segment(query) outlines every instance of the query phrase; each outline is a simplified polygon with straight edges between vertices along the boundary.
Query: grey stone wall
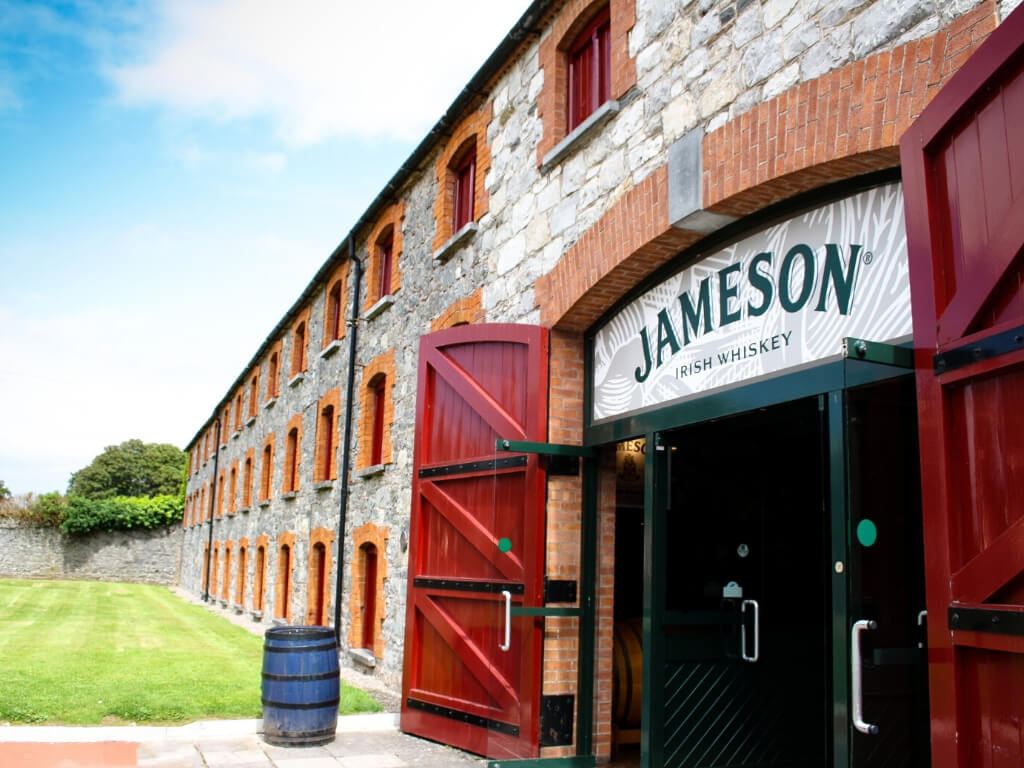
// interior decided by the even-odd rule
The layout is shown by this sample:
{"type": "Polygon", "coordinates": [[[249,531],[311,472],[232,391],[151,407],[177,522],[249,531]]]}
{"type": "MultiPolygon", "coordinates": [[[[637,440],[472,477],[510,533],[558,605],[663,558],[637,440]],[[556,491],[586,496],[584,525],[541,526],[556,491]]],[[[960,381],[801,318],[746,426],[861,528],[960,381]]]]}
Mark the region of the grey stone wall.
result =
{"type": "Polygon", "coordinates": [[[53,528],[39,526],[19,520],[3,518],[0,522],[0,577],[116,581],[170,585],[177,584],[182,553],[183,531],[178,525],[157,529],[114,532],[98,532],[82,536],[69,536],[53,528]]]}
{"type": "MultiPolygon", "coordinates": [[[[490,210],[478,219],[478,233],[443,262],[433,259],[437,147],[395,197],[404,201],[401,253],[396,255],[402,277],[392,305],[377,316],[359,319],[353,428],[358,431],[363,367],[380,355],[394,349],[396,378],[393,387],[392,460],[379,475],[352,478],[344,536],[335,540],[330,584],[332,621],[336,579],[341,577],[342,641],[347,639],[354,553],[352,532],[367,522],[391,528],[386,550],[384,653],[372,673],[397,689],[401,679],[419,338],[443,310],[480,289],[487,322],[539,322],[533,286],[622,196],[667,162],[669,146],[695,128],[710,131],[791,87],[874,52],[931,34],[978,5],[980,0],[636,0],[636,23],[629,35],[629,54],[636,57],[637,85],[620,99],[620,111],[549,167],[538,168],[537,149],[544,128],[536,108],[547,75],[539,66],[539,39],[529,43],[498,79],[486,98],[493,99],[493,118],[486,131],[492,164],[485,178],[490,210]]],[[[291,594],[293,622],[304,619],[308,576],[309,532],[319,526],[337,531],[341,482],[312,487],[318,397],[339,386],[343,416],[349,339],[330,357],[320,358],[325,285],[310,300],[308,372],[294,387],[286,383],[292,340],[286,330],[282,349],[280,397],[270,409],[260,402],[257,419],[219,449],[218,466],[228,471],[237,458],[240,478],[246,450],[255,447],[257,485],[263,437],[276,432],[274,477],[270,503],[214,519],[215,542],[248,538],[251,548],[260,534],[268,535],[264,622],[274,615],[278,534],[288,530],[296,534],[291,594]],[[296,413],[304,414],[300,490],[290,499],[281,498],[286,422],[296,413]]],[[[186,532],[181,585],[196,594],[201,590],[203,550],[210,534],[207,525],[195,525],[186,532]]],[[[213,455],[189,479],[189,493],[213,479],[213,455]]],[[[247,569],[244,607],[252,607],[253,548],[247,569]]],[[[369,255],[366,230],[355,252],[364,265],[369,255]]],[[[1021,0],[999,0],[1000,19],[1021,0]]],[[[260,394],[266,387],[267,364],[261,361],[260,394]]],[[[357,437],[349,448],[352,467],[356,467],[357,437]]],[[[365,280],[357,300],[360,310],[365,304],[365,280]]]]}

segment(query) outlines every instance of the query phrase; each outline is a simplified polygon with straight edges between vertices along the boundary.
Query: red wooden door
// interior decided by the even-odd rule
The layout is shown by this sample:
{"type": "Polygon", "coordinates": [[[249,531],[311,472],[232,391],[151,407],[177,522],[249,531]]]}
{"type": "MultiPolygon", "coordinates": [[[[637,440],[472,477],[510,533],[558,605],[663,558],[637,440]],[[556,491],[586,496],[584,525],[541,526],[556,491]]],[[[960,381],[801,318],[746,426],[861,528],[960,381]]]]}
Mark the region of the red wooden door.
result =
{"type": "Polygon", "coordinates": [[[545,477],[536,455],[495,453],[497,437],[540,442],[546,441],[548,347],[546,330],[535,326],[481,325],[452,328],[422,337],[420,342],[401,730],[494,758],[531,757],[537,755],[542,629],[539,619],[510,617],[510,606],[542,605],[545,477]]]}
{"type": "Polygon", "coordinates": [[[1024,407],[1024,132],[1024,8],[1020,8],[998,27],[931,103],[901,141],[913,307],[922,470],[933,766],[1024,766],[1024,407]]]}

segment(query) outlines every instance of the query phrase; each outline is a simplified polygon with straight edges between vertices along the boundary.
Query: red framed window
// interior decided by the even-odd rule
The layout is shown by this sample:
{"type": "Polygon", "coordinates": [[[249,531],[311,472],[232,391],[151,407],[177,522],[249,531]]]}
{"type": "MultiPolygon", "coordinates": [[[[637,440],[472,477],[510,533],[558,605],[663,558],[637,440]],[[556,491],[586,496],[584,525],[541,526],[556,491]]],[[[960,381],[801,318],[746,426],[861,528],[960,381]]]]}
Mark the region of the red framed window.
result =
{"type": "Polygon", "coordinates": [[[291,366],[290,375],[294,376],[305,370],[306,366],[305,358],[306,350],[306,328],[305,323],[300,323],[296,328],[293,337],[293,344],[291,356],[291,366]]]}
{"type": "Polygon", "coordinates": [[[611,98],[610,89],[610,14],[607,8],[595,17],[582,31],[568,50],[568,99],[569,117],[568,130],[572,131],[602,104],[611,98]]]}
{"type": "Polygon", "coordinates": [[[390,233],[378,243],[378,258],[380,266],[380,272],[378,288],[378,296],[383,297],[391,294],[392,277],[393,267],[393,237],[390,233]]]}
{"type": "Polygon", "coordinates": [[[260,489],[259,496],[260,500],[267,500],[270,496],[270,492],[272,472],[273,450],[271,445],[266,445],[263,450],[263,457],[261,467],[260,489]]]}
{"type": "Polygon", "coordinates": [[[328,480],[332,478],[332,471],[334,458],[335,442],[334,430],[335,424],[334,406],[328,405],[321,412],[320,424],[321,446],[321,464],[318,468],[318,480],[328,480]]]}
{"type": "Polygon", "coordinates": [[[278,378],[279,374],[278,365],[278,356],[276,352],[271,355],[268,364],[268,377],[266,391],[266,398],[268,401],[277,396],[278,392],[278,378]]]}
{"type": "Polygon", "coordinates": [[[455,233],[474,219],[474,194],[476,154],[474,146],[452,168],[455,183],[454,188],[453,230],[455,233]]]}
{"type": "Polygon", "coordinates": [[[249,508],[252,502],[253,466],[253,462],[251,458],[246,458],[244,466],[243,477],[242,502],[243,508],[249,508]]]}
{"type": "Polygon", "coordinates": [[[235,431],[239,431],[242,426],[242,418],[243,396],[241,392],[239,392],[236,397],[235,410],[235,431]]]}
{"type": "Polygon", "coordinates": [[[265,559],[265,550],[263,546],[259,546],[256,553],[254,571],[254,580],[252,606],[253,610],[262,611],[264,602],[264,581],[265,559]]]}
{"type": "Polygon", "coordinates": [[[289,493],[297,490],[298,484],[298,430],[294,428],[287,433],[284,478],[284,493],[289,493]]]}
{"type": "Polygon", "coordinates": [[[371,384],[373,413],[371,452],[370,466],[382,464],[384,423],[385,413],[385,392],[386,378],[381,376],[371,384]]]}
{"type": "Polygon", "coordinates": [[[314,625],[321,626],[326,626],[324,598],[326,579],[326,547],[321,543],[314,544],[310,565],[311,577],[313,585],[313,609],[311,613],[311,620],[314,625]]]}
{"type": "Polygon", "coordinates": [[[373,651],[375,636],[377,589],[377,549],[373,544],[367,543],[362,546],[364,586],[363,593],[362,628],[361,647],[373,651]]]}
{"type": "Polygon", "coordinates": [[[328,304],[327,321],[327,328],[326,332],[329,340],[333,341],[341,337],[342,319],[341,284],[340,280],[335,282],[328,294],[327,300],[328,304]]]}
{"type": "Polygon", "coordinates": [[[278,555],[277,596],[275,603],[275,617],[286,619],[290,618],[290,599],[291,585],[290,581],[291,571],[291,551],[289,545],[281,545],[278,555]]]}
{"type": "Polygon", "coordinates": [[[257,416],[257,407],[259,387],[258,384],[258,373],[254,373],[251,379],[250,384],[249,404],[248,415],[251,418],[257,416]]]}

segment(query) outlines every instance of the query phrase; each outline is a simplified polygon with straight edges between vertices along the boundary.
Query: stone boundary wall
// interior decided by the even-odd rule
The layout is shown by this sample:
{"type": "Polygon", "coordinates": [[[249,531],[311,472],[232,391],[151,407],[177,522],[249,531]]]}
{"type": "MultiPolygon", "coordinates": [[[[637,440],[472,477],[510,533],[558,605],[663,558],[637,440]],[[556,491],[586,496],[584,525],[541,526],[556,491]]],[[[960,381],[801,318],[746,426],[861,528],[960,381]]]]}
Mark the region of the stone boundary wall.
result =
{"type": "Polygon", "coordinates": [[[113,581],[173,585],[178,583],[184,532],[177,526],[167,526],[157,529],[94,533],[82,536],[70,536],[55,529],[16,519],[0,519],[0,577],[113,581]]]}

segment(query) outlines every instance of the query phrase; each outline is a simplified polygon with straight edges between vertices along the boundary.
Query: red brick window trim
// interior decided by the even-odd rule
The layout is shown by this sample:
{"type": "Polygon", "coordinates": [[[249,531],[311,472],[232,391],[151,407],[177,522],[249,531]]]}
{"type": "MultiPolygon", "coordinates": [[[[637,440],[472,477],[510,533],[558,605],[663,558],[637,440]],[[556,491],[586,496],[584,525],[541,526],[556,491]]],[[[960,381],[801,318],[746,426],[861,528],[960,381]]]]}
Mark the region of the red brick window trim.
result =
{"type": "Polygon", "coordinates": [[[378,465],[382,463],[386,392],[387,377],[381,373],[370,383],[372,407],[371,452],[370,465],[378,465]]]}
{"type": "Polygon", "coordinates": [[[231,414],[231,406],[230,401],[224,408],[221,420],[220,436],[221,444],[225,446],[228,442],[230,436],[231,414]]]}
{"type": "Polygon", "coordinates": [[[278,341],[268,358],[268,370],[265,396],[267,402],[279,396],[280,372],[280,359],[282,343],[278,341]]]}
{"type": "Polygon", "coordinates": [[[203,593],[207,592],[209,571],[210,567],[210,554],[209,543],[204,544],[203,556],[201,564],[202,569],[201,578],[201,586],[203,593]]]}
{"type": "Polygon", "coordinates": [[[487,127],[492,120],[493,102],[487,102],[477,110],[467,115],[454,131],[448,143],[437,159],[435,170],[439,188],[434,207],[434,215],[436,227],[432,250],[436,254],[467,221],[479,221],[489,210],[489,196],[484,182],[490,166],[490,152],[486,141],[487,127]],[[472,182],[470,186],[463,185],[463,209],[461,215],[457,215],[457,173],[466,168],[472,162],[472,182]]]}
{"type": "Polygon", "coordinates": [[[230,471],[230,479],[229,484],[227,510],[230,515],[237,511],[237,494],[238,472],[238,459],[233,461],[230,471]]]}
{"type": "Polygon", "coordinates": [[[357,460],[357,470],[363,470],[373,466],[390,464],[392,460],[390,432],[394,416],[394,410],[392,393],[396,377],[394,350],[390,350],[371,361],[363,370],[364,382],[360,391],[359,449],[357,460]]]}
{"type": "Polygon", "coordinates": [[[225,481],[225,470],[221,470],[217,482],[217,493],[216,516],[222,516],[224,511],[225,481]]]}
{"type": "Polygon", "coordinates": [[[216,596],[218,581],[218,574],[220,563],[220,542],[215,542],[214,547],[212,563],[209,570],[211,580],[208,591],[210,595],[216,596]]]}
{"type": "Polygon", "coordinates": [[[295,327],[292,336],[291,364],[290,371],[290,378],[306,370],[306,351],[307,335],[305,322],[299,322],[295,327]]]}
{"type": "Polygon", "coordinates": [[[244,598],[247,572],[248,562],[248,539],[243,537],[238,541],[237,567],[236,586],[234,603],[239,606],[244,605],[244,598]]]}
{"type": "Polygon", "coordinates": [[[338,424],[340,395],[340,388],[335,388],[326,394],[318,401],[318,414],[314,463],[314,483],[322,482],[337,479],[338,424]]]}
{"type": "Polygon", "coordinates": [[[261,501],[269,500],[272,487],[273,476],[274,454],[275,434],[271,433],[264,440],[262,448],[262,456],[260,480],[259,499],[261,501]]]}
{"type": "Polygon", "coordinates": [[[454,187],[454,195],[452,233],[458,232],[463,226],[474,220],[474,197],[476,166],[476,136],[467,140],[464,145],[456,154],[450,166],[450,172],[454,187]]]}
{"type": "Polygon", "coordinates": [[[318,527],[310,533],[310,553],[308,563],[309,572],[307,579],[308,588],[307,601],[306,624],[311,625],[328,626],[332,624],[330,613],[331,602],[330,577],[332,566],[332,551],[334,532],[324,527],[318,527]]]}
{"type": "Polygon", "coordinates": [[[235,401],[234,431],[237,432],[241,430],[242,424],[243,393],[240,389],[236,396],[235,401]]]}
{"type": "Polygon", "coordinates": [[[232,570],[232,551],[233,543],[227,540],[224,544],[223,579],[221,589],[221,599],[226,601],[229,599],[232,570]]]}
{"type": "Polygon", "coordinates": [[[291,622],[291,600],[293,588],[293,581],[295,534],[291,532],[284,532],[278,536],[277,570],[277,577],[275,585],[275,594],[274,613],[275,617],[291,622]]]}
{"type": "Polygon", "coordinates": [[[399,201],[384,211],[377,221],[368,239],[367,252],[367,284],[366,297],[363,311],[367,312],[384,297],[395,294],[401,288],[401,272],[400,268],[403,243],[401,224],[404,214],[404,201],[399,201]]]}
{"type": "MultiPolygon", "coordinates": [[[[635,59],[629,56],[628,36],[636,21],[636,0],[568,0],[552,23],[550,33],[541,40],[538,55],[540,67],[544,70],[544,80],[537,104],[537,112],[542,124],[543,133],[537,148],[537,164],[541,165],[545,156],[594,110],[607,100],[622,98],[637,81],[635,59]],[[600,23],[594,23],[603,14],[607,14],[607,54],[602,53],[599,40],[597,54],[606,56],[607,94],[602,96],[598,91],[597,103],[581,105],[590,111],[581,110],[577,123],[570,97],[570,67],[573,52],[579,52],[584,48],[588,30],[600,32],[600,23]]],[[[600,88],[601,68],[597,68],[598,84],[600,88]]]]}
{"type": "Polygon", "coordinates": [[[572,131],[602,104],[610,99],[610,13],[606,6],[583,30],[568,48],[568,90],[567,99],[569,110],[568,131],[572,131]]]}
{"type": "Polygon", "coordinates": [[[259,370],[253,372],[253,374],[250,380],[248,418],[251,419],[255,418],[258,412],[259,388],[259,370]]]}
{"type": "Polygon", "coordinates": [[[247,509],[251,507],[252,503],[252,495],[254,475],[255,449],[251,448],[246,452],[243,468],[242,493],[242,500],[241,504],[242,508],[247,509]]]}
{"type": "Polygon", "coordinates": [[[458,300],[452,304],[431,322],[431,332],[456,326],[484,322],[485,314],[482,308],[482,289],[479,289],[468,297],[458,300]]]}
{"type": "Polygon", "coordinates": [[[393,257],[394,245],[393,228],[389,226],[374,245],[378,253],[379,271],[377,282],[377,296],[382,297],[392,294],[391,281],[393,269],[393,257]]]}
{"type": "Polygon", "coordinates": [[[343,338],[346,332],[345,319],[345,310],[348,262],[337,268],[328,280],[325,295],[323,328],[321,349],[325,349],[334,342],[343,338]]]}
{"type": "Polygon", "coordinates": [[[269,546],[269,535],[261,534],[255,541],[256,552],[254,559],[254,576],[252,606],[252,610],[263,612],[265,604],[265,593],[267,558],[266,554],[269,546]]]}
{"type": "Polygon", "coordinates": [[[353,533],[353,541],[356,557],[352,570],[352,586],[349,605],[350,619],[348,639],[350,648],[362,648],[372,651],[376,658],[384,657],[384,641],[382,628],[386,613],[384,582],[387,577],[387,544],[389,536],[389,527],[377,527],[374,523],[366,523],[353,533]]]}
{"type": "Polygon", "coordinates": [[[302,414],[297,414],[288,421],[286,429],[285,454],[282,484],[282,493],[290,493],[298,491],[300,486],[300,476],[302,433],[302,414]]]}

